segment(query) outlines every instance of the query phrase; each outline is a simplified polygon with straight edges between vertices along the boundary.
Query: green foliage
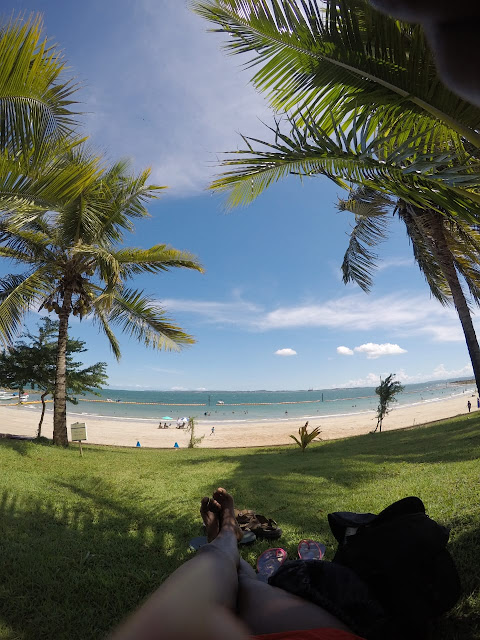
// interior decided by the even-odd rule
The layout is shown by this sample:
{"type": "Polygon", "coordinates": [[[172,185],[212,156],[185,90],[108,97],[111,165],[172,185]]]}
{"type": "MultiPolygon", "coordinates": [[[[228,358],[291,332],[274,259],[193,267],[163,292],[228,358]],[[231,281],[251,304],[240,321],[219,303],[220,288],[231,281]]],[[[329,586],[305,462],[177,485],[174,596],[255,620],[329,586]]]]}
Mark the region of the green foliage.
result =
{"type": "MultiPolygon", "coordinates": [[[[76,444],[65,450],[25,442],[0,440],[0,583],[3,589],[0,637],[36,640],[40,637],[76,640],[103,638],[150,595],[176,569],[191,557],[187,541],[203,532],[198,500],[221,485],[232,491],[238,508],[252,508],[275,519],[283,531],[281,546],[294,558],[301,538],[321,540],[327,547],[326,560],[332,560],[337,544],[328,526],[327,514],[336,511],[377,512],[404,496],[417,495],[424,501],[429,515],[450,530],[449,548],[459,569],[463,588],[463,598],[448,616],[442,617],[431,633],[436,640],[476,639],[480,631],[480,593],[478,587],[480,507],[478,499],[478,461],[480,457],[480,414],[472,414],[422,428],[384,432],[381,439],[370,435],[311,444],[308,455],[299,456],[296,446],[222,450],[198,449],[163,450],[88,446],[81,459],[76,444]]],[[[259,554],[272,544],[258,539],[253,546],[240,546],[240,553],[253,567],[259,554]]]]}
{"type": "Polygon", "coordinates": [[[0,135],[0,154],[2,161],[8,158],[17,163],[24,163],[34,167],[38,166],[58,142],[72,135],[77,125],[77,113],[73,110],[74,104],[73,95],[78,88],[77,84],[64,76],[67,67],[61,51],[58,46],[46,38],[43,32],[43,22],[40,14],[32,14],[26,18],[21,14],[0,26],[0,120],[2,124],[0,135]]]}
{"type": "MultiPolygon", "coordinates": [[[[0,283],[0,338],[10,342],[20,327],[24,315],[31,307],[40,306],[59,314],[63,310],[81,317],[91,314],[109,340],[115,356],[120,358],[120,349],[111,326],[117,326],[146,345],[160,349],[178,349],[194,339],[172,323],[156,302],[141,291],[128,288],[125,283],[139,273],[161,273],[173,268],[202,269],[194,255],[159,244],[146,250],[122,246],[124,234],[133,230],[133,219],[149,216],[144,204],[155,197],[160,187],[147,184],[149,172],[145,171],[138,176],[128,175],[126,163],[120,162],[107,169],[96,169],[95,160],[78,149],[66,163],[66,167],[83,167],[87,177],[80,194],[65,193],[67,176],[58,175],[55,182],[48,181],[48,212],[38,213],[39,202],[33,197],[21,193],[21,189],[10,191],[8,212],[0,217],[0,255],[27,269],[23,274],[7,275],[0,283]],[[15,199],[22,209],[15,208],[15,199]]],[[[37,184],[32,184],[27,190],[36,193],[37,184]]],[[[0,197],[0,208],[6,204],[0,197]]]]}
{"type": "Polygon", "coordinates": [[[308,420],[305,425],[299,428],[298,432],[299,436],[298,439],[295,435],[290,435],[290,436],[302,450],[304,453],[306,448],[316,438],[320,436],[321,431],[320,427],[315,427],[308,433],[308,420]]]}
{"type": "Polygon", "coordinates": [[[391,409],[390,405],[397,400],[395,396],[404,390],[404,386],[401,385],[400,382],[394,380],[394,374],[389,374],[385,379],[380,381],[380,385],[375,389],[375,393],[379,396],[379,404],[377,410],[377,425],[374,432],[378,430],[381,432],[383,419],[388,414],[391,409]]]}
{"type": "MultiPolygon", "coordinates": [[[[57,356],[57,340],[59,323],[45,317],[38,325],[38,334],[26,333],[23,340],[17,341],[13,346],[6,349],[0,354],[0,385],[22,389],[26,387],[37,388],[42,391],[41,397],[43,406],[38,429],[38,437],[40,437],[45,408],[45,398],[54,392],[55,387],[57,356]]],[[[102,388],[107,380],[106,363],[101,362],[85,367],[81,363],[74,360],[75,355],[86,352],[85,342],[77,339],[69,338],[67,342],[66,353],[66,386],[67,400],[74,404],[78,403],[75,395],[84,395],[89,392],[98,395],[97,390],[102,388]]]]}
{"type": "Polygon", "coordinates": [[[195,417],[189,417],[188,422],[187,428],[187,432],[190,432],[190,440],[189,438],[188,448],[191,449],[195,448],[201,443],[205,436],[199,437],[195,436],[195,417]]]}
{"type": "Polygon", "coordinates": [[[347,129],[353,113],[368,122],[370,133],[376,129],[391,136],[391,149],[400,144],[415,132],[422,132],[423,140],[419,153],[428,152],[435,148],[462,148],[462,138],[479,149],[480,109],[461,99],[446,88],[437,75],[434,57],[426,42],[422,27],[396,20],[378,11],[366,0],[274,0],[270,3],[253,0],[194,0],[193,9],[216,26],[214,30],[228,34],[225,47],[230,54],[244,54],[249,68],[257,67],[252,83],[266,95],[277,112],[291,111],[301,123],[303,113],[310,112],[315,120],[328,134],[333,131],[330,114],[347,129]]]}
{"type": "Polygon", "coordinates": [[[388,224],[395,214],[404,225],[412,246],[415,260],[426,280],[433,296],[443,304],[451,304],[452,294],[449,283],[443,271],[443,267],[434,251],[434,243],[429,229],[434,215],[442,224],[443,234],[454,265],[467,287],[472,299],[477,303],[480,299],[480,271],[478,261],[480,249],[480,234],[475,226],[471,226],[449,212],[444,212],[440,215],[432,211],[417,208],[401,200],[396,200],[372,188],[364,188],[352,190],[348,200],[340,200],[338,209],[355,214],[355,225],[351,233],[349,243],[342,266],[344,283],[354,281],[365,291],[369,291],[372,284],[372,275],[376,268],[377,255],[371,249],[387,237],[388,224]]]}

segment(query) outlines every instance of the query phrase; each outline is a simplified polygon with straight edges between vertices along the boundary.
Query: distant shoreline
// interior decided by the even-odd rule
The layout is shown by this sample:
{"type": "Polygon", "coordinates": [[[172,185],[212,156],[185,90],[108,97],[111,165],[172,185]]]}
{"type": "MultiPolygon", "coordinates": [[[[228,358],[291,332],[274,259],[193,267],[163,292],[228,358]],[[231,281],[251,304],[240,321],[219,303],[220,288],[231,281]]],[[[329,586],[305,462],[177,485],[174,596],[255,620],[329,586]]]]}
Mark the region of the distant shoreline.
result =
{"type": "MultiPolygon", "coordinates": [[[[234,423],[227,421],[208,422],[208,418],[197,423],[196,436],[203,437],[200,448],[225,448],[267,446],[291,444],[290,435],[295,434],[305,421],[297,418],[269,420],[238,421],[234,423]],[[215,426],[215,434],[211,435],[211,426],[215,426]]],[[[117,446],[135,446],[139,441],[142,447],[172,449],[176,441],[182,449],[188,445],[188,435],[185,430],[178,430],[173,426],[169,429],[158,429],[156,425],[158,421],[101,417],[83,416],[68,414],[68,425],[76,421],[87,422],[88,443],[117,446]]],[[[476,395],[470,390],[450,398],[419,402],[409,406],[397,407],[385,418],[383,431],[414,426],[467,413],[467,401],[476,395]]],[[[335,439],[368,433],[374,429],[376,423],[374,410],[357,414],[338,415],[325,417],[314,416],[308,420],[310,427],[320,426],[322,439],[335,439]]],[[[22,406],[8,407],[0,406],[0,417],[1,431],[17,435],[35,436],[39,413],[22,406]]],[[[46,416],[42,434],[51,439],[53,428],[52,413],[46,416]]],[[[472,402],[474,410],[472,416],[476,411],[476,402],[472,402]]]]}

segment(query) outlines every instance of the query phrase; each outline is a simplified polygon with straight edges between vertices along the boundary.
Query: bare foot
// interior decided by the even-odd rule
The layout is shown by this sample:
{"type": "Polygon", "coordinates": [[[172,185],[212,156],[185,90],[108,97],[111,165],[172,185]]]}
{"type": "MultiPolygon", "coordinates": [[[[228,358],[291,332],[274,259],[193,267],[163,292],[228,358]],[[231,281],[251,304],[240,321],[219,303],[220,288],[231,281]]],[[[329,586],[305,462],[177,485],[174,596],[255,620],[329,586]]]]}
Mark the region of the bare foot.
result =
{"type": "Polygon", "coordinates": [[[218,505],[220,512],[220,531],[229,530],[234,532],[239,542],[243,538],[243,533],[240,528],[235,517],[234,508],[234,502],[233,498],[225,489],[220,487],[213,493],[213,503],[215,507],[218,505]]]}
{"type": "Polygon", "coordinates": [[[213,500],[205,496],[201,501],[201,506],[200,511],[204,525],[205,525],[207,537],[207,541],[210,542],[216,538],[220,530],[220,522],[219,518],[220,510],[220,505],[213,500]]]}

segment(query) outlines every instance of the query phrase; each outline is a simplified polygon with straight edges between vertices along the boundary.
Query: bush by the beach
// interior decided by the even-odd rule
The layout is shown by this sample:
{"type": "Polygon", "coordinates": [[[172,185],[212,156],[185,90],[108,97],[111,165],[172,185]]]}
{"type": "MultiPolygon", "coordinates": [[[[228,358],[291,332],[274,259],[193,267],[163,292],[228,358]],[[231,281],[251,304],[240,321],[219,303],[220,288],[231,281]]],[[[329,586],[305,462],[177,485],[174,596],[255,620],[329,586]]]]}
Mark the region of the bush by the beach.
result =
{"type": "Polygon", "coordinates": [[[290,435],[290,438],[294,440],[297,445],[301,448],[302,452],[305,452],[306,447],[318,437],[319,439],[321,432],[320,426],[315,427],[308,433],[308,421],[304,426],[299,428],[298,433],[298,439],[295,435],[290,435]]]}
{"type": "MultiPolygon", "coordinates": [[[[45,638],[77,640],[101,638],[165,579],[175,569],[190,557],[188,540],[201,533],[199,500],[222,484],[232,492],[239,508],[253,508],[275,519],[284,532],[280,543],[294,559],[299,539],[314,538],[327,544],[327,561],[333,558],[335,544],[327,523],[327,513],[337,510],[377,512],[401,497],[417,494],[424,502],[431,517],[451,528],[450,549],[461,575],[464,591],[462,601],[437,627],[435,639],[478,639],[480,632],[480,593],[477,570],[480,565],[480,506],[479,499],[480,415],[474,414],[425,427],[384,433],[380,439],[370,435],[311,444],[308,455],[299,456],[294,446],[231,450],[191,449],[172,450],[128,449],[84,445],[83,459],[74,444],[67,451],[33,442],[0,440],[0,638],[30,640],[45,638]]],[[[241,551],[251,564],[271,543],[265,540],[241,551]]]]}

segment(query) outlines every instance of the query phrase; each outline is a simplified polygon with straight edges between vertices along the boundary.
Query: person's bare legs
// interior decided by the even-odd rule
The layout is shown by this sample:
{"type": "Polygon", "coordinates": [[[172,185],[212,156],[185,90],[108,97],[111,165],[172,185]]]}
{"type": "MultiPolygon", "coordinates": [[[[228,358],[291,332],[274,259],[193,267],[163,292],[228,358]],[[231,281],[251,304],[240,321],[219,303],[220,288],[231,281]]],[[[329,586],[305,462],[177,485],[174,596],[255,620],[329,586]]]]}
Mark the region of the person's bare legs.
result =
{"type": "Polygon", "coordinates": [[[237,614],[253,635],[267,634],[286,631],[326,628],[336,628],[349,631],[348,627],[321,607],[278,588],[257,580],[255,570],[241,558],[239,567],[238,578],[239,584],[237,606],[237,614]]]}
{"type": "Polygon", "coordinates": [[[200,548],[197,557],[207,554],[211,557],[217,568],[218,578],[216,589],[218,593],[217,603],[227,606],[230,610],[235,611],[237,598],[238,584],[238,569],[240,558],[237,544],[243,535],[236,520],[234,512],[234,502],[232,497],[224,488],[218,488],[211,499],[202,498],[200,512],[206,528],[208,544],[200,548]]]}
{"type": "Polygon", "coordinates": [[[201,504],[201,513],[210,543],[201,548],[197,554],[173,573],[136,613],[112,636],[112,640],[181,640],[188,638],[199,640],[248,640],[248,632],[232,615],[236,609],[238,586],[238,574],[239,556],[237,544],[242,535],[235,518],[233,498],[223,489],[219,487],[211,499],[203,498],[201,504]]]}

